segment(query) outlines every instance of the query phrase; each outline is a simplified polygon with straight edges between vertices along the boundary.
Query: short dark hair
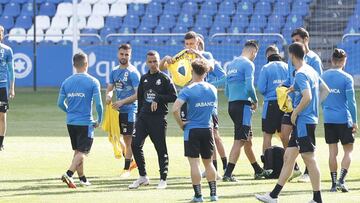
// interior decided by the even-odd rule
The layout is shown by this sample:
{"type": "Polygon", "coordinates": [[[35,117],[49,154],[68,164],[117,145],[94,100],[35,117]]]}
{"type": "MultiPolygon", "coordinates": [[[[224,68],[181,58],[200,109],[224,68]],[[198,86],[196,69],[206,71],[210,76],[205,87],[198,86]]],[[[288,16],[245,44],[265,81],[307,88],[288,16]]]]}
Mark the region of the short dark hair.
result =
{"type": "Polygon", "coordinates": [[[254,49],[259,50],[259,46],[257,41],[255,40],[247,40],[244,46],[245,47],[252,48],[256,48],[254,49]]]}
{"type": "Polygon", "coordinates": [[[186,33],[184,37],[184,40],[193,39],[195,39],[199,36],[195,33],[197,32],[191,31],[190,31],[186,33]]]}
{"type": "Polygon", "coordinates": [[[293,55],[297,58],[299,59],[303,59],[305,55],[305,48],[303,44],[298,42],[295,42],[291,44],[288,49],[289,49],[289,53],[293,55]]]}
{"type": "Polygon", "coordinates": [[[209,69],[209,65],[206,61],[202,59],[195,59],[191,64],[193,70],[197,75],[201,76],[208,72],[210,68],[209,69]]]}
{"type": "Polygon", "coordinates": [[[269,45],[266,50],[265,54],[267,55],[269,52],[273,52],[277,54],[279,53],[279,50],[275,44],[271,45],[269,45]]]}
{"type": "Polygon", "coordinates": [[[332,60],[336,61],[340,61],[346,58],[347,56],[346,52],[342,49],[336,48],[335,48],[332,55],[332,60]]]}
{"type": "Polygon", "coordinates": [[[308,32],[305,28],[301,27],[300,27],[296,29],[292,32],[291,37],[293,37],[297,35],[298,35],[303,39],[308,38],[310,37],[308,32]]]}
{"type": "Polygon", "coordinates": [[[160,56],[158,52],[154,50],[149,50],[146,55],[147,56],[156,56],[160,58],[160,56]]]}
{"type": "Polygon", "coordinates": [[[127,50],[131,50],[132,49],[130,44],[121,44],[118,48],[118,50],[122,49],[127,50]]]}
{"type": "Polygon", "coordinates": [[[81,52],[78,53],[73,56],[73,64],[75,68],[81,68],[85,65],[86,59],[87,58],[86,54],[85,54],[81,52]]]}

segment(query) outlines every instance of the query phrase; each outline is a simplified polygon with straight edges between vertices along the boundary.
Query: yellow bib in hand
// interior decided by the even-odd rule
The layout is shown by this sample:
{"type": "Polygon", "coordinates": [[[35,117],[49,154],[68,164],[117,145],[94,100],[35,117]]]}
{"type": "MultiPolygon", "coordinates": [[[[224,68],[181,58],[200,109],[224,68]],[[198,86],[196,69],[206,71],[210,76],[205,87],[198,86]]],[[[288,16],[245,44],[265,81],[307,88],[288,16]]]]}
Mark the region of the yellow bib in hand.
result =
{"type": "Polygon", "coordinates": [[[289,113],[293,111],[292,101],[290,97],[289,97],[287,92],[288,88],[286,87],[281,86],[276,88],[277,99],[278,105],[281,111],[286,112],[284,113],[289,113]]]}
{"type": "Polygon", "coordinates": [[[174,61],[175,60],[173,64],[169,64],[168,66],[168,70],[171,75],[173,81],[175,85],[182,87],[186,85],[187,83],[191,81],[192,77],[191,70],[192,70],[191,65],[192,60],[196,58],[196,55],[187,53],[185,49],[173,57],[174,61]]]}

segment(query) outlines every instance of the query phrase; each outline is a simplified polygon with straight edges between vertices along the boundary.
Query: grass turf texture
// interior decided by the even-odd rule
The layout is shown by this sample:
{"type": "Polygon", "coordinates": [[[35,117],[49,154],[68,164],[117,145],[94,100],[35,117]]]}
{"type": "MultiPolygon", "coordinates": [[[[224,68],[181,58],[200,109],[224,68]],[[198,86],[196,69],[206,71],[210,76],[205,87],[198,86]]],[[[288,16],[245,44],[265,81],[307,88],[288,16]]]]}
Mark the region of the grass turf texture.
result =
{"type": "MultiPolygon", "coordinates": [[[[106,137],[105,133],[100,130],[96,130],[95,139],[91,153],[85,163],[85,172],[93,186],[87,188],[69,189],[60,181],[60,177],[69,166],[72,156],[70,141],[68,137],[65,122],[65,115],[56,107],[57,89],[41,89],[35,93],[28,89],[17,89],[16,99],[11,102],[8,117],[8,132],[5,141],[5,151],[0,152],[0,202],[140,202],[188,202],[193,194],[189,174],[189,166],[186,159],[183,155],[183,144],[182,133],[177,127],[171,115],[169,115],[168,136],[167,140],[170,160],[168,186],[166,190],[155,190],[159,178],[156,152],[149,138],[144,147],[147,171],[151,181],[151,185],[137,190],[128,190],[127,186],[138,176],[137,170],[133,171],[130,179],[120,179],[119,174],[123,166],[123,159],[117,160],[113,157],[112,148],[106,137]]],[[[316,154],[321,171],[323,198],[324,202],[358,202],[360,195],[360,151],[356,141],[353,157],[353,161],[347,179],[347,184],[350,189],[350,193],[331,193],[327,192],[331,184],[328,166],[328,149],[323,136],[323,125],[319,124],[316,131],[318,148],[316,154]]],[[[233,173],[239,178],[239,183],[228,183],[218,182],[218,194],[221,202],[257,202],[254,197],[254,193],[261,193],[271,191],[277,180],[253,180],[253,171],[243,151],[233,173]]],[[[312,197],[311,187],[310,183],[287,183],[280,196],[280,202],[308,202],[312,197]]],[[[233,132],[232,123],[227,114],[227,104],[222,92],[219,92],[219,102],[220,132],[224,140],[227,154],[230,152],[233,132]]],[[[262,144],[261,123],[261,106],[253,117],[254,134],[253,145],[256,156],[259,162],[262,144]]],[[[209,201],[209,190],[205,178],[202,183],[202,190],[205,200],[209,201]]],[[[279,139],[274,138],[274,144],[280,145],[279,139]]],[[[358,107],[360,99],[360,92],[357,91],[358,107]]],[[[298,158],[301,168],[304,169],[303,162],[298,158]]],[[[218,168],[223,167],[218,157],[218,168]]],[[[338,156],[342,156],[341,149],[338,156]]]]}

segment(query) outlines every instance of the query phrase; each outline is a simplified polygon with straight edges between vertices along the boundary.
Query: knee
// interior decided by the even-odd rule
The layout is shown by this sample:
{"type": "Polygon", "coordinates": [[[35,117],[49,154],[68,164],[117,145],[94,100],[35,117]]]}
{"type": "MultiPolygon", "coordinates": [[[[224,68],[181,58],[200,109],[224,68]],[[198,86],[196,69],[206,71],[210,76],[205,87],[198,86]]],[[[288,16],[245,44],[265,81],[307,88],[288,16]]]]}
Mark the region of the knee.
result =
{"type": "Polygon", "coordinates": [[[0,113],[0,122],[4,122],[5,120],[5,113],[0,113]]]}
{"type": "Polygon", "coordinates": [[[252,147],[252,141],[246,141],[244,144],[244,149],[246,150],[250,150],[252,147]]]}

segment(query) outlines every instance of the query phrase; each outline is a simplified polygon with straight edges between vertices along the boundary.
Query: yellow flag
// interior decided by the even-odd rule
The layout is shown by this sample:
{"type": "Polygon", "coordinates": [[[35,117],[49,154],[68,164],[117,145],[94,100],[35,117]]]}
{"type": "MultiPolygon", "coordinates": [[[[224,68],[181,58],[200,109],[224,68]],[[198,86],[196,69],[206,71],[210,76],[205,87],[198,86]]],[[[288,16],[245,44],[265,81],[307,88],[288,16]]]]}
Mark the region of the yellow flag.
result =
{"type": "Polygon", "coordinates": [[[183,50],[173,57],[174,61],[174,63],[173,64],[169,64],[168,69],[171,75],[173,81],[175,85],[182,87],[186,85],[187,83],[191,81],[192,77],[191,70],[192,70],[191,65],[192,60],[196,58],[196,54],[190,54],[185,50],[183,50]]]}
{"type": "Polygon", "coordinates": [[[281,111],[288,113],[292,112],[293,110],[292,101],[290,97],[288,95],[288,88],[286,87],[280,86],[276,88],[277,99],[278,105],[281,111]]]}
{"type": "Polygon", "coordinates": [[[120,137],[119,116],[119,112],[116,110],[112,108],[112,104],[107,104],[106,106],[103,124],[102,125],[102,129],[106,132],[108,133],[108,138],[110,143],[112,144],[115,158],[120,159],[122,156],[122,150],[120,142],[120,137]]]}

